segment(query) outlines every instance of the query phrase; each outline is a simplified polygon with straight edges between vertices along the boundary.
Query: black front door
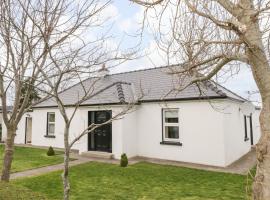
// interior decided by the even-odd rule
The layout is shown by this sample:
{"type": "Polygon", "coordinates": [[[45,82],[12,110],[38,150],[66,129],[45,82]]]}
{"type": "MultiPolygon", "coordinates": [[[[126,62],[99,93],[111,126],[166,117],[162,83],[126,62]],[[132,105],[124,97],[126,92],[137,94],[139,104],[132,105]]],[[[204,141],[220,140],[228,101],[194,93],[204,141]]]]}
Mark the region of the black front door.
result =
{"type": "MultiPolygon", "coordinates": [[[[93,132],[88,134],[88,150],[91,151],[97,151],[112,152],[112,124],[110,123],[95,129],[93,132]]],[[[111,111],[89,111],[88,114],[88,125],[91,125],[92,123],[99,124],[103,123],[111,119],[111,115],[112,115],[111,111]]]]}

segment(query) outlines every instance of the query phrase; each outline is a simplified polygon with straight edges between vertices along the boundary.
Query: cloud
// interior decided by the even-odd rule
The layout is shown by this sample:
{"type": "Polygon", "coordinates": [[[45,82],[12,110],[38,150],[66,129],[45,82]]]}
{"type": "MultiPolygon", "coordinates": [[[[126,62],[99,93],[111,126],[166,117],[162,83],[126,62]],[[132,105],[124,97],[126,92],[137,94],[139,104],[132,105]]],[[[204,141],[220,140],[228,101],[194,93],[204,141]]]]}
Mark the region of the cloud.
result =
{"type": "Polygon", "coordinates": [[[119,15],[119,11],[117,7],[115,5],[111,4],[110,4],[103,10],[102,14],[103,18],[107,19],[112,18],[115,20],[117,19],[119,15]]]}
{"type": "Polygon", "coordinates": [[[132,22],[133,21],[132,18],[127,18],[129,19],[125,19],[119,22],[118,25],[118,26],[120,30],[128,33],[129,32],[133,29],[132,22]]]}
{"type": "Polygon", "coordinates": [[[141,21],[142,23],[141,16],[141,8],[140,10],[131,16],[129,17],[124,17],[122,15],[120,20],[119,18],[117,24],[119,29],[119,30],[124,32],[128,34],[135,34],[141,27],[141,21]]]}

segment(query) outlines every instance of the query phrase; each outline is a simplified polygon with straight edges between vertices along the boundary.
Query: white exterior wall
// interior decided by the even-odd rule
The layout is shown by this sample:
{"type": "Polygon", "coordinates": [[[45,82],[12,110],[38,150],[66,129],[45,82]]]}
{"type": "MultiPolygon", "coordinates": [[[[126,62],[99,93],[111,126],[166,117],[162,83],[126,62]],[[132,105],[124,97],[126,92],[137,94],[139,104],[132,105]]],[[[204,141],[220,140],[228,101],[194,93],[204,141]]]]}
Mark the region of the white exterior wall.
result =
{"type": "Polygon", "coordinates": [[[137,141],[138,135],[138,131],[137,116],[138,118],[137,111],[138,107],[135,107],[132,111],[123,117],[122,121],[122,125],[123,147],[123,153],[126,153],[128,157],[133,157],[138,155],[138,144],[137,146],[138,140],[137,141]]]}
{"type": "MultiPolygon", "coordinates": [[[[245,132],[244,127],[244,117],[239,108],[241,103],[229,100],[218,100],[209,102],[205,101],[191,101],[174,103],[168,102],[166,104],[150,103],[143,104],[138,110],[137,114],[138,150],[138,155],[148,157],[163,159],[180,161],[203,164],[224,167],[233,163],[251,150],[250,134],[248,141],[244,141],[245,132]],[[183,147],[166,145],[161,145],[162,137],[162,125],[161,108],[179,108],[180,134],[180,141],[183,145],[183,147]]],[[[260,134],[259,115],[260,111],[257,110],[253,115],[252,125],[253,123],[253,139],[255,145],[258,141],[260,134]]]]}
{"type": "Polygon", "coordinates": [[[255,145],[256,144],[258,143],[261,136],[261,132],[259,118],[261,110],[259,108],[258,110],[256,109],[254,114],[252,115],[253,123],[253,137],[254,135],[253,140],[255,145]]]}
{"type": "Polygon", "coordinates": [[[4,141],[6,140],[6,136],[7,132],[6,131],[6,127],[4,123],[2,113],[0,113],[0,122],[2,126],[2,138],[0,138],[3,142],[4,141]]]}
{"type": "MultiPolygon", "coordinates": [[[[25,118],[24,115],[18,125],[16,133],[15,142],[17,144],[24,144],[25,138],[24,140],[25,135],[24,130],[25,132],[25,126],[24,128],[25,124],[25,118]]],[[[2,141],[5,141],[7,137],[7,129],[4,122],[3,117],[1,112],[0,117],[0,121],[2,125],[2,141]]]]}
{"type": "MultiPolygon", "coordinates": [[[[63,133],[64,129],[64,121],[58,109],[59,108],[41,108],[37,109],[34,109],[34,111],[24,115],[18,126],[17,132],[17,136],[15,138],[15,143],[20,144],[25,144],[25,118],[28,116],[32,117],[32,144],[39,146],[49,146],[61,148],[64,148],[64,137],[63,133]],[[47,112],[55,112],[55,138],[51,138],[43,137],[46,135],[47,117],[47,112]]],[[[70,141],[81,133],[81,132],[87,128],[88,124],[88,111],[95,110],[112,110],[113,115],[121,111],[120,107],[114,106],[116,107],[82,107],[78,109],[72,121],[70,128],[70,141]]],[[[112,122],[112,152],[116,158],[120,158],[123,151],[122,134],[122,120],[116,120],[112,122]]],[[[88,150],[88,134],[82,137],[80,141],[76,142],[72,148],[81,151],[79,152],[84,152],[88,150]]],[[[73,108],[65,109],[70,116],[72,114],[73,108]]]]}
{"type": "Polygon", "coordinates": [[[214,110],[208,102],[190,101],[185,102],[175,103],[168,103],[165,105],[154,103],[146,103],[141,106],[137,112],[138,143],[138,154],[141,156],[163,159],[187,162],[195,163],[218,166],[225,166],[224,145],[223,118],[223,114],[214,110]],[[162,125],[161,108],[179,108],[180,135],[180,139],[184,146],[163,145],[159,143],[162,141],[162,125]]]}
{"type": "MultiPolygon", "coordinates": [[[[250,141],[244,142],[244,127],[243,116],[239,110],[239,104],[235,102],[226,100],[209,101],[193,101],[167,102],[166,104],[152,103],[144,103],[135,107],[133,111],[119,119],[112,122],[112,152],[118,160],[122,153],[126,153],[129,157],[139,156],[162,159],[194,163],[224,167],[238,159],[250,150],[250,141]],[[179,108],[180,140],[183,146],[164,145],[159,143],[162,141],[162,108],[179,108]]],[[[58,147],[63,148],[63,135],[64,123],[61,114],[57,108],[44,109],[36,109],[32,112],[28,113],[32,118],[32,144],[34,145],[58,147]],[[56,138],[49,138],[43,137],[46,133],[47,112],[55,112],[56,116],[55,134],[56,138]]],[[[71,139],[87,128],[88,124],[88,111],[103,110],[112,110],[113,115],[121,111],[121,106],[111,106],[103,107],[80,107],[77,112],[71,124],[70,131],[71,139]]],[[[25,115],[18,126],[17,135],[15,139],[15,143],[24,143],[25,135],[25,115]]],[[[74,145],[73,149],[77,149],[81,152],[87,151],[88,147],[88,137],[86,134],[81,140],[74,145]]],[[[253,118],[254,130],[254,141],[260,131],[255,131],[258,118],[254,114],[253,118]]],[[[68,108],[66,112],[70,113],[74,108],[68,108]]]]}
{"type": "MultiPolygon", "coordinates": [[[[227,101],[224,104],[225,110],[223,111],[224,115],[224,123],[223,121],[225,144],[225,161],[226,159],[225,166],[229,165],[240,158],[244,155],[250,151],[251,147],[250,135],[248,141],[244,141],[245,137],[244,116],[240,110],[240,103],[239,103],[227,101]]],[[[246,125],[249,126],[249,124],[246,125]]]]}
{"type": "Polygon", "coordinates": [[[16,133],[15,142],[17,144],[24,144],[25,142],[25,127],[26,113],[23,118],[22,116],[22,118],[18,125],[16,133]]]}

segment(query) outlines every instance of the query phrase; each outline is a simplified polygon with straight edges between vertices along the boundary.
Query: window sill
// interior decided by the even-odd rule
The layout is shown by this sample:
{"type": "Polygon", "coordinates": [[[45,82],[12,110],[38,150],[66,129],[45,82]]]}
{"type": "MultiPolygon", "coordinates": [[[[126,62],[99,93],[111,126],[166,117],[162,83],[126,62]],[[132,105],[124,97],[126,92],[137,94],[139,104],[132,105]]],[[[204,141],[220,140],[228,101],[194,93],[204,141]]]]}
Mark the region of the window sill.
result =
{"type": "Polygon", "coordinates": [[[53,135],[44,135],[44,137],[49,138],[55,138],[55,136],[53,135]]]}
{"type": "Polygon", "coordinates": [[[250,140],[248,139],[250,138],[245,138],[244,140],[245,142],[250,140]]]}
{"type": "Polygon", "coordinates": [[[160,142],[160,144],[165,145],[171,145],[178,146],[182,146],[182,143],[178,142],[165,141],[161,141],[163,142],[160,142]]]}

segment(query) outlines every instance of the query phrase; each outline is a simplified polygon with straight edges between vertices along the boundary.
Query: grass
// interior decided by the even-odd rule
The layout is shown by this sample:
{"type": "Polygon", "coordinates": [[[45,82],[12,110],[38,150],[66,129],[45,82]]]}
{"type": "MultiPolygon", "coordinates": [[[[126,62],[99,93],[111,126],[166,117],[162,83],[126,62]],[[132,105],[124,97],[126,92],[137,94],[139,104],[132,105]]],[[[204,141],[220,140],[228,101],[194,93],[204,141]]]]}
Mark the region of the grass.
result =
{"type": "MultiPolygon", "coordinates": [[[[15,147],[14,159],[13,159],[11,172],[12,171],[13,173],[30,169],[42,167],[61,163],[63,162],[63,159],[62,152],[56,152],[56,156],[47,156],[46,154],[47,150],[45,149],[32,148],[22,147],[15,147]]],[[[2,167],[4,147],[3,145],[0,145],[0,171],[2,167]]]]}
{"type": "MultiPolygon", "coordinates": [[[[193,200],[242,200],[247,199],[249,195],[246,190],[250,185],[247,181],[247,176],[205,171],[179,167],[167,166],[145,163],[139,163],[126,168],[122,168],[116,165],[97,163],[88,163],[80,165],[71,168],[70,178],[71,182],[71,199],[75,200],[90,199],[109,199],[126,200],[137,199],[144,200],[157,199],[162,200],[166,199],[193,200]]],[[[17,185],[39,193],[45,196],[49,199],[62,199],[62,184],[60,176],[61,172],[54,172],[45,175],[17,180],[12,183],[17,185]]]]}
{"type": "Polygon", "coordinates": [[[46,200],[46,197],[42,196],[42,195],[31,191],[31,190],[12,184],[1,183],[0,181],[0,200],[46,200]]]}

